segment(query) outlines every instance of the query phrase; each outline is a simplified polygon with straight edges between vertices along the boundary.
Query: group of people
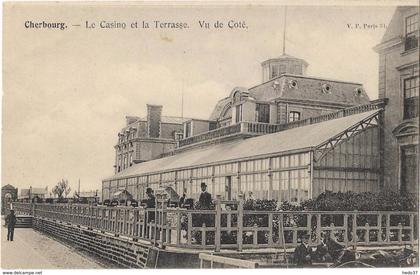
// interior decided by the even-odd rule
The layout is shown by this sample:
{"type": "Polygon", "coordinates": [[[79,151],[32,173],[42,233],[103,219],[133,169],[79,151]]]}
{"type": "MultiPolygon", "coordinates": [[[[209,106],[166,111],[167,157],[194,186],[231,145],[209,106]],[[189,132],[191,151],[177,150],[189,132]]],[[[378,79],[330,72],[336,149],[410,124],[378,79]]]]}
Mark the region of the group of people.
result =
{"type": "MultiPolygon", "coordinates": [[[[207,187],[206,183],[202,182],[201,185],[201,191],[202,191],[198,200],[200,209],[210,209],[210,207],[212,203],[212,198],[211,194],[207,191],[207,187]]],[[[146,189],[146,193],[147,199],[142,200],[142,204],[147,208],[155,208],[156,204],[156,201],[153,189],[149,187],[146,189]]],[[[184,192],[179,201],[179,206],[183,206],[186,202],[187,200],[185,192],[184,192]]]]}
{"type": "Polygon", "coordinates": [[[292,261],[299,266],[307,266],[311,265],[313,261],[322,262],[330,262],[339,260],[341,258],[346,257],[345,252],[345,247],[332,238],[327,234],[322,235],[320,244],[318,244],[314,252],[309,245],[309,236],[310,235],[306,234],[301,237],[301,244],[297,246],[294,252],[291,257],[292,261]]]}

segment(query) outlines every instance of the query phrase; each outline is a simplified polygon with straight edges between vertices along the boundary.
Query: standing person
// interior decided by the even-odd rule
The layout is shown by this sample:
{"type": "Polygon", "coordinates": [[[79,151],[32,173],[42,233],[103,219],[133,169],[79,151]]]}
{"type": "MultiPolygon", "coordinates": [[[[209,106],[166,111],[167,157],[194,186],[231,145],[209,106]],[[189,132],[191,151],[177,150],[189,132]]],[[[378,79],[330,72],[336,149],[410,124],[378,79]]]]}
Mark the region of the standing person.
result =
{"type": "Polygon", "coordinates": [[[146,201],[146,208],[155,208],[155,203],[156,205],[155,198],[155,197],[153,193],[153,189],[149,187],[146,190],[146,194],[148,197],[148,199],[146,201]]]}
{"type": "Polygon", "coordinates": [[[199,201],[200,209],[210,209],[210,206],[212,202],[212,198],[210,193],[206,191],[207,187],[207,186],[205,182],[203,182],[201,183],[201,187],[202,193],[200,194],[199,201]]]}
{"type": "MultiPolygon", "coordinates": [[[[149,187],[146,190],[146,194],[148,197],[148,199],[146,201],[146,208],[149,209],[154,209],[156,206],[156,202],[155,197],[153,193],[153,189],[149,187]]],[[[147,221],[150,222],[155,220],[155,212],[153,211],[147,211],[148,216],[147,221]]]]}
{"type": "Polygon", "coordinates": [[[184,192],[183,194],[179,201],[179,207],[183,207],[184,202],[185,202],[186,195],[184,192]]]}
{"type": "Polygon", "coordinates": [[[14,213],[14,209],[10,210],[10,214],[6,216],[5,220],[8,230],[7,237],[7,241],[13,241],[14,234],[14,230],[16,222],[16,217],[14,213]]]}

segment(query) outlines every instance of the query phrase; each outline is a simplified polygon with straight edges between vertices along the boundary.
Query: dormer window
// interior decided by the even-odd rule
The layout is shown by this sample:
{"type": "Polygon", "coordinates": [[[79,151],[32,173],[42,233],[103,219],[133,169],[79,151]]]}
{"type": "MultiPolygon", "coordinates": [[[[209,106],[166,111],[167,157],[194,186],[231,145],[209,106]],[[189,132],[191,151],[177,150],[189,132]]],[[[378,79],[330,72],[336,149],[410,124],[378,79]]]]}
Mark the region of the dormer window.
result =
{"type": "Polygon", "coordinates": [[[406,18],[405,25],[405,51],[407,51],[418,47],[418,14],[414,14],[414,15],[409,16],[406,18]]]}
{"type": "Polygon", "coordinates": [[[290,111],[289,114],[289,122],[292,122],[300,120],[301,114],[300,112],[294,111],[290,111]]]}

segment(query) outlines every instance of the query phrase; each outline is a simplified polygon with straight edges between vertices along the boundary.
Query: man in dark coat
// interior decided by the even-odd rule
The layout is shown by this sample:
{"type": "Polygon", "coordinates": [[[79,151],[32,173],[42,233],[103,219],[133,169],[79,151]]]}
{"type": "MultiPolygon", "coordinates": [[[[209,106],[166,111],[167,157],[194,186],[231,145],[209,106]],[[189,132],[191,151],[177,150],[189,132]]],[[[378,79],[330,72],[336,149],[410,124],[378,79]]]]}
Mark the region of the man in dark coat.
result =
{"type": "Polygon", "coordinates": [[[183,194],[179,201],[179,207],[183,207],[184,203],[185,203],[186,195],[184,192],[183,194]]]}
{"type": "Polygon", "coordinates": [[[153,189],[149,187],[146,190],[146,194],[148,197],[148,199],[146,201],[146,208],[155,208],[156,201],[155,200],[155,196],[153,194],[153,189]]]}
{"type": "MultiPolygon", "coordinates": [[[[156,202],[155,197],[153,194],[153,189],[149,187],[146,190],[146,194],[148,197],[146,201],[146,208],[148,209],[152,208],[153,210],[156,206],[156,202]]],[[[155,212],[153,211],[148,211],[147,213],[148,215],[147,222],[150,222],[155,220],[155,212]]]]}
{"type": "Polygon", "coordinates": [[[10,210],[10,214],[7,215],[5,219],[6,224],[8,228],[7,239],[8,240],[13,241],[14,234],[14,230],[16,222],[16,217],[14,213],[14,209],[10,210]]]}
{"type": "Polygon", "coordinates": [[[210,209],[210,206],[212,202],[212,198],[210,193],[206,191],[207,186],[205,182],[203,182],[201,183],[201,187],[202,193],[200,194],[199,201],[200,209],[210,209]]]}
{"type": "MultiPolygon", "coordinates": [[[[199,209],[207,210],[210,209],[211,204],[212,202],[212,198],[210,193],[206,191],[207,187],[207,186],[205,182],[201,182],[201,187],[202,193],[200,194],[199,201],[199,209]]],[[[198,218],[199,226],[206,225],[206,226],[210,226],[213,224],[214,220],[212,220],[212,216],[207,214],[203,214],[198,216],[198,218]]]]}
{"type": "Polygon", "coordinates": [[[297,265],[300,266],[307,266],[312,264],[312,248],[308,245],[309,235],[305,235],[301,237],[301,245],[297,246],[294,252],[294,259],[297,265]]]}

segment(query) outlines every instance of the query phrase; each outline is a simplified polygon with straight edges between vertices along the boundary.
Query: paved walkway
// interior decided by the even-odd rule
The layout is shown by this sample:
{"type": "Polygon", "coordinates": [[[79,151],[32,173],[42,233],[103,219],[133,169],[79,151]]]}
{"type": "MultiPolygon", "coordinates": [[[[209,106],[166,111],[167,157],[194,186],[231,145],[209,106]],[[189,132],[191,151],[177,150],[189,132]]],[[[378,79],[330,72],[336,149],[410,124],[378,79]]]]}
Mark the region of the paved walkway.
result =
{"type": "Polygon", "coordinates": [[[1,232],[1,268],[4,269],[97,269],[102,267],[92,259],[86,256],[80,254],[73,249],[38,232],[30,228],[19,228],[15,229],[14,242],[7,241],[7,228],[3,227],[4,221],[2,221],[1,232]]]}

